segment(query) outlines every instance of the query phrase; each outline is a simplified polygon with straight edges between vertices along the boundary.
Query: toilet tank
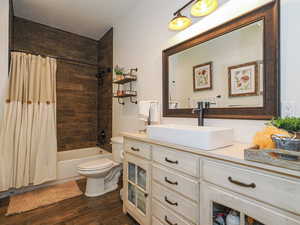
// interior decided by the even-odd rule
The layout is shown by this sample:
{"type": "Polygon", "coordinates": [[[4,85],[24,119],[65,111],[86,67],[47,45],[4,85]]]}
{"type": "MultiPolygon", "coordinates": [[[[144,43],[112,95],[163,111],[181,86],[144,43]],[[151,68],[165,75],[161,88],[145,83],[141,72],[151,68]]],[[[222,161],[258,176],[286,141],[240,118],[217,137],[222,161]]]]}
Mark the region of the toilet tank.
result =
{"type": "Polygon", "coordinates": [[[112,156],[114,161],[120,163],[122,163],[123,159],[123,145],[124,141],[123,137],[113,137],[112,139],[111,137],[112,149],[112,156]]]}

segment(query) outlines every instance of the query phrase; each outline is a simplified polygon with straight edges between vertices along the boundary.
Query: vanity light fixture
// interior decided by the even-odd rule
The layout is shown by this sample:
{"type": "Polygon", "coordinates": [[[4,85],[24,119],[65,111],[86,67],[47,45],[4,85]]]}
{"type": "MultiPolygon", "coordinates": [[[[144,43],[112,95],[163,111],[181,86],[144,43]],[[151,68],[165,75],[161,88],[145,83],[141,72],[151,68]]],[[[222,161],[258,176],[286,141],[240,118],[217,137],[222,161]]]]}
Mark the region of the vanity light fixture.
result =
{"type": "Polygon", "coordinates": [[[191,25],[192,24],[192,20],[189,18],[185,16],[183,16],[179,11],[176,16],[170,21],[169,25],[169,29],[177,31],[185,29],[191,25]]]}
{"type": "Polygon", "coordinates": [[[185,29],[191,25],[193,21],[189,18],[181,14],[181,11],[189,6],[196,1],[196,3],[192,6],[191,13],[194,17],[204,16],[208,15],[217,9],[218,5],[218,0],[191,0],[188,2],[182,7],[173,14],[175,17],[170,21],[169,25],[169,29],[172,30],[179,31],[185,29]]]}
{"type": "Polygon", "coordinates": [[[197,2],[192,6],[191,10],[191,14],[196,17],[200,17],[209,15],[210,14],[218,8],[218,0],[197,0],[197,2]]]}

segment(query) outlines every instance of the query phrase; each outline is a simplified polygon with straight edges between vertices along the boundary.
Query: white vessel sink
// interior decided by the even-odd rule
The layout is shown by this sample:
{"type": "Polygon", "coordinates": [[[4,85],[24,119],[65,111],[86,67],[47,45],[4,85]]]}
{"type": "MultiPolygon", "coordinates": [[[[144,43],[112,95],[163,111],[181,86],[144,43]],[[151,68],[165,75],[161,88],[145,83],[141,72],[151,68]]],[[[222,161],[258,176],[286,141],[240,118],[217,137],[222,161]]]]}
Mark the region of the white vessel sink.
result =
{"type": "Polygon", "coordinates": [[[148,138],[155,140],[176,144],[189,147],[198,148],[202,150],[212,150],[228,146],[233,145],[233,129],[230,128],[212,127],[184,126],[180,125],[153,125],[147,127],[147,132],[148,138]]]}

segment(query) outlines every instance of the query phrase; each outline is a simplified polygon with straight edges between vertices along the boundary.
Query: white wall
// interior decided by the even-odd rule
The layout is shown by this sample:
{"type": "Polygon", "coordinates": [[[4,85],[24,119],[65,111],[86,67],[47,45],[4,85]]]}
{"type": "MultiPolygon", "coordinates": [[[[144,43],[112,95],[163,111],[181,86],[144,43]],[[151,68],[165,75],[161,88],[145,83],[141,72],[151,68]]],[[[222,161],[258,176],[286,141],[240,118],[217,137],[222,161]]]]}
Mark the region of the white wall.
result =
{"type": "MultiPolygon", "coordinates": [[[[127,67],[139,67],[137,88],[139,99],[156,99],[162,102],[162,50],[175,44],[183,41],[202,32],[271,1],[272,0],[230,0],[215,12],[184,31],[178,33],[167,30],[168,23],[172,16],[172,13],[186,2],[186,0],[154,0],[150,1],[140,1],[131,13],[115,24],[114,51],[114,63],[127,67]]],[[[289,103],[292,101],[298,103],[295,110],[296,115],[300,116],[300,106],[299,102],[300,96],[299,88],[300,82],[300,76],[298,66],[300,45],[298,43],[300,33],[300,29],[297,23],[300,18],[299,14],[300,0],[282,0],[281,24],[282,26],[281,39],[282,71],[282,100],[289,103]]],[[[143,124],[137,120],[137,106],[128,102],[125,106],[118,105],[114,100],[113,117],[113,134],[116,135],[123,131],[135,132],[143,128],[143,124]]],[[[246,142],[251,142],[253,134],[264,126],[265,121],[241,120],[228,120],[206,119],[205,125],[231,127],[235,129],[235,137],[237,141],[246,142]]],[[[176,118],[163,118],[162,123],[171,123],[197,125],[196,119],[176,118]]]]}
{"type": "Polygon", "coordinates": [[[3,108],[3,101],[5,93],[5,87],[7,86],[8,74],[8,55],[9,35],[9,0],[1,0],[0,7],[0,119],[2,114],[3,108]]]}
{"type": "Polygon", "coordinates": [[[300,117],[300,75],[299,64],[300,59],[299,55],[300,49],[299,39],[300,35],[300,28],[299,24],[300,16],[300,0],[281,0],[281,96],[283,113],[287,113],[288,108],[291,108],[291,114],[300,117]]]}

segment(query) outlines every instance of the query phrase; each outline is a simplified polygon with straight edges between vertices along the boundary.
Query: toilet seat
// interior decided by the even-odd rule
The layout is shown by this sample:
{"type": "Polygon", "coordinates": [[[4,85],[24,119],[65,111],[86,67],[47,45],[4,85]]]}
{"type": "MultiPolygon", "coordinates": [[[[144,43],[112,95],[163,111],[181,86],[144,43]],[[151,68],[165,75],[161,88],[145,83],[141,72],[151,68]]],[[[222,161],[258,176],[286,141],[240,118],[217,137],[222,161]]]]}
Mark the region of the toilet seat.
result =
{"type": "Polygon", "coordinates": [[[112,160],[105,158],[101,158],[103,159],[100,159],[83,163],[79,165],[78,166],[78,170],[83,171],[93,171],[98,170],[96,171],[102,170],[109,169],[113,167],[114,163],[112,160]]]}

